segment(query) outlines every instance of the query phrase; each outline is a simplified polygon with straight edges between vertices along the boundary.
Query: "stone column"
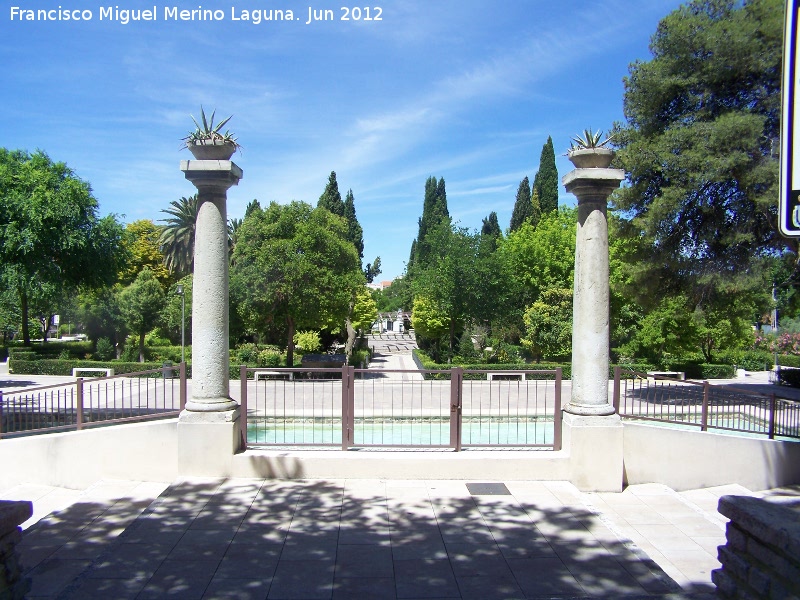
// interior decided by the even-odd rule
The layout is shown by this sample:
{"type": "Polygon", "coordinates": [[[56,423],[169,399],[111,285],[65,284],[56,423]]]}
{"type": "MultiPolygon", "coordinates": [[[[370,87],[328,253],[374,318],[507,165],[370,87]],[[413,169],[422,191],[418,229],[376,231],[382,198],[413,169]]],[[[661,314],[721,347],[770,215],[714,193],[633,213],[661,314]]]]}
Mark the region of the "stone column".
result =
{"type": "Polygon", "coordinates": [[[192,315],[192,398],[186,403],[186,410],[192,412],[217,412],[235,409],[238,404],[229,398],[229,277],[228,232],[226,202],[227,190],[238,183],[243,174],[241,169],[231,161],[213,160],[181,161],[181,169],[198,190],[198,206],[195,237],[192,315]]]}
{"type": "Polygon", "coordinates": [[[578,168],[565,175],[562,181],[568,191],[578,197],[578,218],[576,240],[573,307],[572,393],[570,402],[563,408],[566,412],[579,415],[611,415],[615,410],[608,400],[609,356],[609,263],[607,209],[607,199],[624,178],[624,170],[604,168],[578,168]]]}
{"type": "Polygon", "coordinates": [[[198,207],[195,236],[192,320],[192,376],[191,395],[179,420],[179,472],[183,475],[201,475],[224,476],[229,472],[231,459],[239,444],[237,425],[239,414],[238,403],[229,397],[229,315],[228,311],[229,279],[228,231],[226,202],[228,189],[241,179],[243,172],[237,165],[229,160],[190,160],[181,162],[180,168],[198,190],[198,207]]]}
{"type": "MultiPolygon", "coordinates": [[[[563,445],[570,453],[571,481],[580,489],[586,491],[621,491],[623,482],[623,434],[621,422],[608,398],[609,364],[609,267],[607,209],[607,199],[624,178],[624,171],[607,168],[607,161],[605,166],[578,168],[565,175],[562,181],[567,191],[575,195],[578,200],[573,309],[573,323],[572,392],[570,401],[564,407],[563,445]]],[[[604,150],[609,163],[612,155],[610,151],[604,150]]]]}

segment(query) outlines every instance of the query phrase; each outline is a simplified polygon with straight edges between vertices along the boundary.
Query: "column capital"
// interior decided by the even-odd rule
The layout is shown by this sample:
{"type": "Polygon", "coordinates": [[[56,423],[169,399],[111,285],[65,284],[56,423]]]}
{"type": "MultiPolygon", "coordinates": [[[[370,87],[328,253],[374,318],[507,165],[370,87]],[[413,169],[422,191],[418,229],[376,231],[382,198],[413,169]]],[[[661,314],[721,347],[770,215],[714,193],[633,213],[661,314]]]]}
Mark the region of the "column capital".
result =
{"type": "Polygon", "coordinates": [[[565,187],[567,192],[575,195],[579,202],[606,202],[611,193],[618,188],[625,177],[625,173],[623,169],[600,168],[577,168],[562,177],[562,183],[565,187]]]}
{"type": "Polygon", "coordinates": [[[228,160],[182,160],[179,168],[184,172],[185,178],[193,183],[198,189],[203,188],[224,192],[231,187],[238,184],[239,180],[244,176],[241,168],[233,162],[228,160]]]}

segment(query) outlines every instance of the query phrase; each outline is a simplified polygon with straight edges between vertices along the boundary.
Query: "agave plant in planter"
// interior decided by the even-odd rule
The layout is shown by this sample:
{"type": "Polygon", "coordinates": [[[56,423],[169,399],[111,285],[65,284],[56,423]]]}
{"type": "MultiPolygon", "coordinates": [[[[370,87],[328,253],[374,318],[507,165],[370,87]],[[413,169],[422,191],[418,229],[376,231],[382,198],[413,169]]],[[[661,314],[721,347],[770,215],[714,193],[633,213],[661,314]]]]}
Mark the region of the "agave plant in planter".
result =
{"type": "Polygon", "coordinates": [[[182,139],[195,158],[199,160],[229,160],[234,153],[241,147],[232,133],[228,130],[221,132],[222,128],[229,122],[232,115],[214,125],[215,110],[208,119],[201,105],[201,124],[190,114],[196,128],[182,139]]]}
{"type": "Polygon", "coordinates": [[[584,130],[583,135],[573,136],[567,155],[570,161],[578,168],[608,168],[614,156],[614,151],[606,146],[613,138],[614,134],[608,135],[604,140],[602,130],[593,133],[590,127],[589,129],[584,130]]]}

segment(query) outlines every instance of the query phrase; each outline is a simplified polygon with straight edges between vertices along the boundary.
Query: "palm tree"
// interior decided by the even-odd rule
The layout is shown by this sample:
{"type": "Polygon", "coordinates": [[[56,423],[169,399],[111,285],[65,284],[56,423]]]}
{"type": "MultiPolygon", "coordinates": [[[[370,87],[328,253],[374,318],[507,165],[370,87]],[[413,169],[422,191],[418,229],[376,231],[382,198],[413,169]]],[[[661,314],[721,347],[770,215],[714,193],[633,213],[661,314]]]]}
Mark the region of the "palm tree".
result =
{"type": "Polygon", "coordinates": [[[194,247],[198,200],[196,194],[187,198],[183,197],[176,201],[170,202],[170,208],[160,211],[170,216],[160,221],[165,223],[159,241],[164,257],[165,264],[171,273],[180,278],[193,272],[194,247]]]}

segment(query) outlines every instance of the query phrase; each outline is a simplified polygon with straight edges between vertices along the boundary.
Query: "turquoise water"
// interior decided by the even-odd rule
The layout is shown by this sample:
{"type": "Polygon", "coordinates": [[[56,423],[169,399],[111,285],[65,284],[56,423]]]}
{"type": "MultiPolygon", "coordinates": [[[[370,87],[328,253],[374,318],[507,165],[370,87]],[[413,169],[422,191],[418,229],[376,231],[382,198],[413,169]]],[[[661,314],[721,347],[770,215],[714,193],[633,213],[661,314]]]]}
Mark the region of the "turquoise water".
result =
{"type": "MultiPolygon", "coordinates": [[[[437,419],[409,420],[393,419],[384,421],[368,420],[357,420],[354,429],[354,446],[450,446],[450,420],[437,419]]],[[[544,445],[553,443],[553,420],[539,420],[531,418],[522,420],[464,419],[462,426],[462,445],[544,445]]],[[[336,445],[342,443],[342,427],[340,419],[310,419],[301,421],[249,422],[248,427],[248,444],[299,445],[336,445]]]]}

